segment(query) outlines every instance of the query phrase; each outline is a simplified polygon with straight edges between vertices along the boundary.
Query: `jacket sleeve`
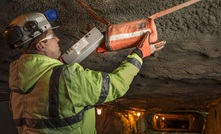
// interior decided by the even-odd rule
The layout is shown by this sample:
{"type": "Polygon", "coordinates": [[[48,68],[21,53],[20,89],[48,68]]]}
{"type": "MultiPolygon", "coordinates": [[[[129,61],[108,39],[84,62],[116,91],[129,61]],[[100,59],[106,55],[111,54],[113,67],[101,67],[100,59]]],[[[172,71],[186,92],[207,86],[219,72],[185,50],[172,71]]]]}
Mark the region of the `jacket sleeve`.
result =
{"type": "Polygon", "coordinates": [[[128,90],[132,82],[134,77],[136,76],[139,71],[141,67],[143,62],[141,58],[137,55],[137,54],[133,53],[128,55],[126,59],[121,63],[119,67],[115,69],[112,73],[106,73],[87,69],[83,69],[83,67],[76,63],[68,65],[64,68],[62,78],[67,91],[68,91],[67,97],[69,98],[72,103],[75,103],[75,106],[83,106],[99,104],[111,101],[124,95],[128,90]]]}

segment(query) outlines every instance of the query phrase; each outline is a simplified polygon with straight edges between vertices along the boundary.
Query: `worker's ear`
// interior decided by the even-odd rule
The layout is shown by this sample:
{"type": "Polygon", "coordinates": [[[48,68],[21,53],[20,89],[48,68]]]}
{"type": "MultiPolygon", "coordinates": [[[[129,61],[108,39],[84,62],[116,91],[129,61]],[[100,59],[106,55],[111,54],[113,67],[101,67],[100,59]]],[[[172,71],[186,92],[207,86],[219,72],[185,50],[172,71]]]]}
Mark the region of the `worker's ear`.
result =
{"type": "Polygon", "coordinates": [[[45,45],[44,44],[43,42],[38,42],[35,47],[38,51],[42,51],[43,50],[45,45]]]}

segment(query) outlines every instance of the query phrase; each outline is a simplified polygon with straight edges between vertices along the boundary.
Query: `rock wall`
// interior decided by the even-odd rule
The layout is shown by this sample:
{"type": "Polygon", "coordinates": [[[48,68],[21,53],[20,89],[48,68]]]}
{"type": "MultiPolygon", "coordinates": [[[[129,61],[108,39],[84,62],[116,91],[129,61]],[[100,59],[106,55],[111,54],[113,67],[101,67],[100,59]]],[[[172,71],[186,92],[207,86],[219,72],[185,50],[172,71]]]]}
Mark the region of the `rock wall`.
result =
{"type": "MultiPolygon", "coordinates": [[[[147,109],[152,109],[156,108],[163,109],[185,109],[208,110],[206,106],[212,99],[220,98],[221,89],[221,24],[221,0],[203,0],[195,4],[160,18],[155,21],[157,28],[159,40],[165,39],[167,43],[163,51],[157,53],[144,60],[144,64],[140,72],[132,84],[129,91],[125,96],[128,100],[121,102],[128,106],[138,106],[147,109]]],[[[25,12],[32,11],[44,12],[49,9],[56,8],[59,13],[59,21],[53,22],[52,25],[61,25],[55,32],[60,39],[60,44],[62,52],[64,52],[84,35],[90,28],[95,26],[102,32],[106,31],[107,26],[99,22],[92,17],[80,6],[73,0],[64,0],[66,1],[52,0],[48,1],[42,0],[35,1],[25,0],[1,0],[0,5],[0,31],[3,31],[8,25],[12,19],[25,12]]],[[[113,24],[135,20],[148,17],[155,13],[182,3],[188,1],[186,0],[120,0],[81,0],[93,8],[95,12],[113,24]]],[[[80,64],[86,68],[108,72],[112,72],[132,49],[117,51],[103,54],[97,53],[93,53],[80,64]]],[[[8,100],[10,92],[8,87],[9,67],[10,62],[18,58],[21,52],[15,50],[11,50],[5,46],[1,34],[0,39],[1,50],[0,48],[0,100],[8,100]]],[[[9,111],[5,107],[4,112],[9,111]]],[[[213,122],[218,123],[219,121],[213,122]]]]}
{"type": "MultiPolygon", "coordinates": [[[[210,105],[209,111],[208,114],[207,120],[205,124],[205,134],[220,134],[221,130],[221,103],[219,102],[216,104],[210,105]]],[[[220,99],[219,100],[220,102],[220,99]]]]}

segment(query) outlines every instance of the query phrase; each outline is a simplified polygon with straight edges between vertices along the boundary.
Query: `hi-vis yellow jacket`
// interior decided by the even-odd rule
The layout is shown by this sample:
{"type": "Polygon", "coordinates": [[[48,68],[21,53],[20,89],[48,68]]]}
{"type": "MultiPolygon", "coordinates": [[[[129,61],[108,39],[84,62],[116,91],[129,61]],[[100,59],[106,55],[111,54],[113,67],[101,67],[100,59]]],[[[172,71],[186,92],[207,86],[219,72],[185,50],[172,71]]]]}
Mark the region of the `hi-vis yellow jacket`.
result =
{"type": "Polygon", "coordinates": [[[89,134],[96,133],[95,124],[95,111],[93,107],[95,104],[99,104],[111,101],[124,95],[127,91],[134,77],[139,71],[143,61],[137,54],[134,53],[127,56],[127,58],[122,62],[120,66],[111,73],[106,73],[85,69],[77,63],[65,65],[58,60],[50,58],[46,56],[37,54],[24,54],[17,60],[11,63],[10,68],[9,86],[12,91],[11,96],[11,109],[13,113],[14,122],[20,134],[89,134]]]}

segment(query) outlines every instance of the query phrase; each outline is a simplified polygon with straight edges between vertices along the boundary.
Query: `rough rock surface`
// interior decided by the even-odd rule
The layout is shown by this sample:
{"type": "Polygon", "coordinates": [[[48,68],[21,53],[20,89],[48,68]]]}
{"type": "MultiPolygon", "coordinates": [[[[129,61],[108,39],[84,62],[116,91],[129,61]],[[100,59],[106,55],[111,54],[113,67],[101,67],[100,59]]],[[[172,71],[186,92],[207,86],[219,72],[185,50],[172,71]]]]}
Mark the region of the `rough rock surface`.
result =
{"type": "MultiPolygon", "coordinates": [[[[190,109],[207,111],[210,106],[212,101],[216,100],[221,97],[221,22],[221,0],[204,0],[192,5],[157,19],[155,21],[157,28],[159,40],[167,40],[166,47],[161,51],[145,59],[141,71],[134,80],[131,88],[125,96],[117,101],[128,107],[139,107],[145,109],[153,109],[158,108],[163,110],[174,109],[190,109]]],[[[93,18],[80,6],[73,0],[67,0],[63,1],[53,0],[48,1],[42,0],[35,1],[25,0],[1,0],[0,19],[0,31],[3,31],[13,18],[27,11],[38,11],[43,12],[51,8],[56,8],[59,12],[59,22],[54,22],[53,25],[61,25],[55,32],[60,39],[60,45],[63,52],[79,39],[95,25],[101,32],[105,31],[107,27],[93,18]]],[[[113,24],[135,20],[148,17],[157,12],[185,2],[185,0],[130,0],[82,0],[95,10],[95,12],[113,24]]],[[[103,54],[94,52],[81,63],[86,68],[108,72],[112,72],[132,49],[128,49],[103,54]]],[[[10,62],[16,59],[19,55],[18,51],[8,49],[4,44],[1,36],[0,39],[1,46],[0,53],[0,86],[1,100],[8,98],[9,90],[7,85],[8,75],[8,67],[10,62]]]]}

